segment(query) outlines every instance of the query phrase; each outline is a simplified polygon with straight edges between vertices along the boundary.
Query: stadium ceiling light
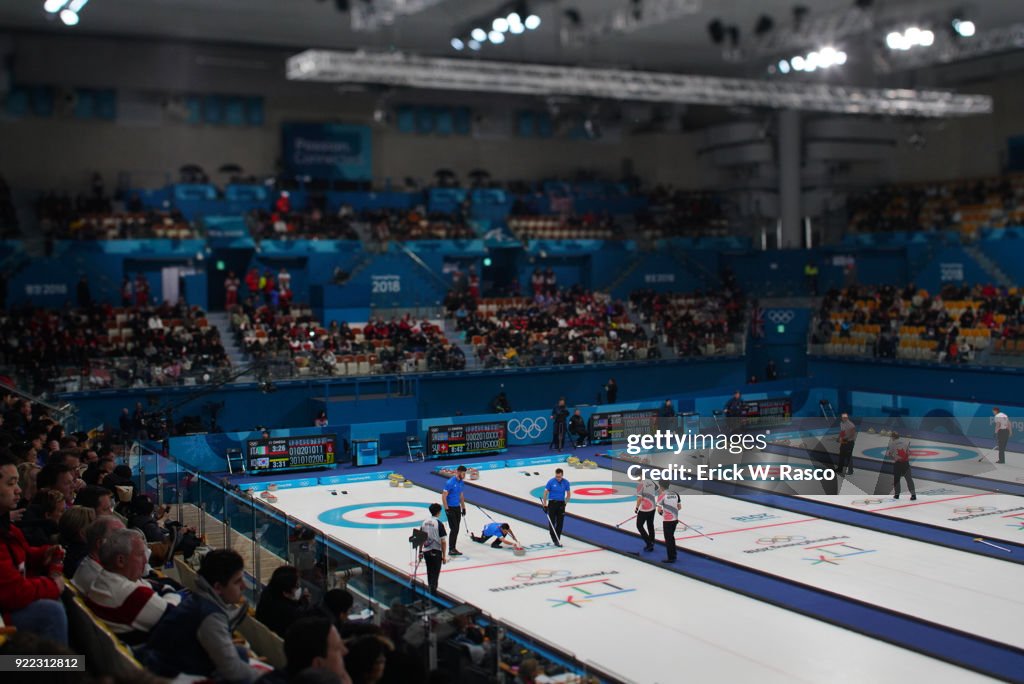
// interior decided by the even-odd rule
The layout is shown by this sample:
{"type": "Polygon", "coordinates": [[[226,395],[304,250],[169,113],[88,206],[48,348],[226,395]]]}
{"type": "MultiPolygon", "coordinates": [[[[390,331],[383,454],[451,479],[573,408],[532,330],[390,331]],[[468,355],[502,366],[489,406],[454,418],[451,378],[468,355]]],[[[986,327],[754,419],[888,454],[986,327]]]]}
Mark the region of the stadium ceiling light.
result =
{"type": "MultiPolygon", "coordinates": [[[[757,79],[742,79],[655,72],[544,65],[510,62],[421,57],[400,53],[376,53],[309,50],[288,58],[286,73],[289,80],[371,83],[400,87],[549,97],[553,95],[623,101],[724,106],[743,106],[866,115],[948,118],[992,113],[993,97],[936,90],[878,89],[820,83],[757,79]]],[[[793,70],[799,65],[791,60],[793,70]]]]}
{"type": "Polygon", "coordinates": [[[464,49],[465,45],[464,41],[457,37],[453,37],[450,42],[452,48],[460,51],[464,49]]]}
{"type": "Polygon", "coordinates": [[[895,31],[888,33],[886,37],[886,44],[890,50],[899,51],[906,51],[916,47],[929,47],[933,45],[935,41],[935,35],[933,31],[915,26],[910,26],[902,33],[895,31]]]}
{"type": "Polygon", "coordinates": [[[54,14],[58,12],[68,4],[69,0],[47,0],[44,4],[44,10],[50,14],[54,14]]]}
{"type": "Polygon", "coordinates": [[[847,60],[847,53],[832,46],[826,46],[818,50],[810,52],[806,56],[800,55],[793,57],[789,61],[783,60],[778,63],[778,71],[783,74],[795,71],[813,72],[819,69],[827,69],[845,64],[847,60]]]}
{"type": "Polygon", "coordinates": [[[467,42],[467,46],[474,51],[479,51],[481,48],[481,43],[475,39],[471,39],[467,42]]]}
{"type": "Polygon", "coordinates": [[[488,42],[495,45],[501,44],[514,35],[520,35],[540,25],[540,18],[531,14],[527,16],[526,4],[520,0],[513,3],[506,3],[499,14],[481,17],[473,21],[473,28],[469,35],[477,43],[476,47],[467,43],[472,50],[479,50],[488,42]]]}
{"type": "Polygon", "coordinates": [[[954,30],[960,37],[967,38],[974,36],[976,32],[976,27],[973,21],[956,18],[952,22],[952,26],[954,30]]]}
{"type": "Polygon", "coordinates": [[[60,12],[60,17],[63,23],[68,26],[74,26],[78,24],[80,20],[78,14],[69,9],[65,9],[60,12]]]}

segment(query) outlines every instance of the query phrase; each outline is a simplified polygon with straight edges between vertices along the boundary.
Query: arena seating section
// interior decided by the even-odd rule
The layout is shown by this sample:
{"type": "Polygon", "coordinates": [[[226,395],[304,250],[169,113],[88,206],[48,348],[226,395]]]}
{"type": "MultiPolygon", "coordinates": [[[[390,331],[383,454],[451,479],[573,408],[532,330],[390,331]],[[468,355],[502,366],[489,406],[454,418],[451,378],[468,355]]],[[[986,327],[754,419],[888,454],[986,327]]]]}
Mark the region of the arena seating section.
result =
{"type": "Polygon", "coordinates": [[[858,288],[831,292],[825,298],[816,320],[812,325],[812,345],[820,345],[820,351],[828,355],[869,355],[932,361],[967,362],[975,359],[975,354],[992,348],[992,354],[1023,354],[1021,296],[1017,288],[999,290],[990,285],[971,288],[947,288],[937,297],[931,297],[927,291],[908,289],[898,294],[894,289],[858,288]],[[951,340],[957,343],[951,354],[951,340]]]}
{"type": "Polygon", "coordinates": [[[109,305],[53,311],[34,308],[11,309],[0,316],[0,347],[8,374],[26,380],[25,385],[37,392],[48,390],[70,391],[111,387],[186,384],[195,384],[203,374],[213,374],[229,365],[216,328],[210,326],[204,312],[197,307],[164,305],[157,307],[114,307],[109,305]]]}
{"type": "Polygon", "coordinates": [[[884,186],[850,198],[848,205],[851,230],[857,232],[886,232],[906,230],[937,230],[950,228],[957,229],[966,239],[974,239],[982,227],[996,228],[1024,224],[1024,175],[1012,175],[994,178],[951,181],[943,183],[922,183],[884,186]]]}

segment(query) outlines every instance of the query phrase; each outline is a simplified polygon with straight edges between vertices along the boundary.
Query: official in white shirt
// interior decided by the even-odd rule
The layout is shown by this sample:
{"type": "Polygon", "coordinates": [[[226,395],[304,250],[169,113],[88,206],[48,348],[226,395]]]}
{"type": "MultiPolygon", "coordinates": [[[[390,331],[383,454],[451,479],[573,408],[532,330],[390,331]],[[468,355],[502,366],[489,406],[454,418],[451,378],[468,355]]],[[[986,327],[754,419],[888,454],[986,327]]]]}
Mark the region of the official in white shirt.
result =
{"type": "Polygon", "coordinates": [[[1008,416],[997,407],[992,408],[994,416],[994,426],[998,449],[998,458],[997,463],[1005,463],[1005,451],[1009,438],[1012,434],[1012,426],[1008,416]]]}

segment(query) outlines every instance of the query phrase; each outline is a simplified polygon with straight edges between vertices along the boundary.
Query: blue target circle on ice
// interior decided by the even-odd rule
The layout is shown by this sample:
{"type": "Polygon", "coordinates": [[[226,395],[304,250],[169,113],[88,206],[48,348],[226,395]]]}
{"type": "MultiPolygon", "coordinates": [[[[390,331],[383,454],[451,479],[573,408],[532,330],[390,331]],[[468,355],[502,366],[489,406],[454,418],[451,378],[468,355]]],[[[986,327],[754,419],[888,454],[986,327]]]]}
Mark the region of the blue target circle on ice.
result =
{"type": "MultiPolygon", "coordinates": [[[[344,527],[368,529],[391,528],[407,528],[419,526],[429,515],[429,503],[401,501],[403,502],[383,502],[353,505],[330,509],[320,514],[318,520],[327,524],[344,527]]],[[[443,512],[440,520],[446,520],[443,512]]]]}
{"type": "MultiPolygon", "coordinates": [[[[571,483],[570,504],[586,503],[591,504],[618,503],[636,500],[636,485],[619,483],[611,481],[583,481],[577,482],[567,478],[571,483]]],[[[540,498],[545,490],[543,486],[532,489],[530,493],[533,498],[540,498]]]]}
{"type": "MultiPolygon", "coordinates": [[[[910,449],[912,462],[941,462],[969,460],[978,458],[979,454],[976,450],[944,445],[918,444],[911,442],[910,449]]],[[[886,447],[875,447],[864,450],[863,456],[878,460],[885,460],[886,447]]]]}

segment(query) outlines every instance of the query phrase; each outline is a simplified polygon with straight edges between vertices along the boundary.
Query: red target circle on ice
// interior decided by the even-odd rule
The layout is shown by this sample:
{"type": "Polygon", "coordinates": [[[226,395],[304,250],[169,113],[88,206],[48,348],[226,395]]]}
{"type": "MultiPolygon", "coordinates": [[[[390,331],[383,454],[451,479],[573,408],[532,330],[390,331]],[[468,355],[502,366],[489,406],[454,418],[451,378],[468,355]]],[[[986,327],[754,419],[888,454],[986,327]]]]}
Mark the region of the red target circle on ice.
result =
{"type": "MultiPolygon", "coordinates": [[[[572,482],[571,501],[575,504],[610,504],[636,501],[636,486],[632,483],[619,483],[609,480],[587,480],[578,482],[572,482]]],[[[534,487],[530,492],[531,498],[536,499],[540,498],[545,494],[546,487],[534,487]]]]}
{"type": "Polygon", "coordinates": [[[937,456],[941,453],[935,450],[925,449],[915,449],[911,448],[911,456],[920,458],[923,457],[932,457],[937,456]]]}
{"type": "Polygon", "coordinates": [[[387,510],[372,511],[366,514],[366,517],[375,520],[395,520],[410,517],[414,514],[411,511],[405,510],[385,509],[387,510]]]}
{"type": "Polygon", "coordinates": [[[585,488],[581,488],[576,490],[575,494],[586,496],[602,496],[616,493],[616,489],[605,487],[587,487],[585,488]]]}

